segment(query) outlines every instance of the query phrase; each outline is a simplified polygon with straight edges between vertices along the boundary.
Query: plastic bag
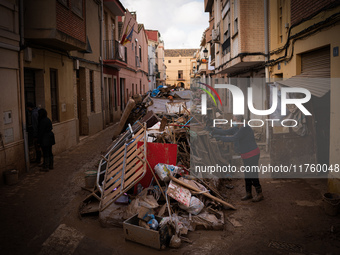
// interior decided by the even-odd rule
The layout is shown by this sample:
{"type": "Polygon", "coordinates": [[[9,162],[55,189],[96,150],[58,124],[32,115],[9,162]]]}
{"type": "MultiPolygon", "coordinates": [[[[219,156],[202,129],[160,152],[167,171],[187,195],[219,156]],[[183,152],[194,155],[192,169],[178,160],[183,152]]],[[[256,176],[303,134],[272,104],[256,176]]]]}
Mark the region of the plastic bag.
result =
{"type": "Polygon", "coordinates": [[[179,207],[184,210],[185,210],[189,213],[196,215],[200,213],[204,206],[203,202],[201,201],[197,198],[193,196],[191,196],[190,203],[189,207],[188,207],[183,204],[179,204],[179,207]]]}
{"type": "Polygon", "coordinates": [[[166,164],[162,163],[158,163],[154,168],[154,169],[158,176],[161,180],[166,182],[170,180],[169,179],[168,175],[171,174],[172,176],[178,172],[180,168],[176,166],[166,164]]]}

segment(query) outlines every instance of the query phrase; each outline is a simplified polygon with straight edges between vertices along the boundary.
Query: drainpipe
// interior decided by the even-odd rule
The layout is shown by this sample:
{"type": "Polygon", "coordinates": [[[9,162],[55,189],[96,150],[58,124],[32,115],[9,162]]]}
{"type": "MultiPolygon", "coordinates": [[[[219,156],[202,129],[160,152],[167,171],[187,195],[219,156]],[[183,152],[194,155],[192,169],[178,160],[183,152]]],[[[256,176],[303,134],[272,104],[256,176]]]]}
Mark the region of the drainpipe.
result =
{"type": "Polygon", "coordinates": [[[23,62],[24,54],[23,50],[24,48],[24,7],[23,0],[19,0],[19,28],[20,42],[19,63],[19,80],[20,84],[18,85],[19,89],[19,96],[20,98],[19,103],[20,101],[19,108],[21,104],[21,110],[20,108],[19,112],[21,116],[19,118],[21,119],[22,123],[22,129],[24,142],[25,164],[26,168],[26,172],[29,172],[30,163],[29,158],[29,152],[28,139],[26,123],[26,118],[24,88],[24,60],[23,62]]]}
{"type": "Polygon", "coordinates": [[[103,0],[101,0],[100,6],[101,10],[100,11],[101,15],[100,22],[100,57],[101,75],[101,96],[102,114],[102,121],[103,129],[105,129],[105,124],[104,105],[104,84],[103,65],[103,26],[103,19],[104,15],[103,6],[103,0]]]}
{"type": "MultiPolygon", "coordinates": [[[[265,62],[268,62],[269,60],[269,45],[268,26],[268,0],[264,0],[264,27],[265,45],[265,62]]],[[[266,123],[266,152],[268,152],[269,148],[269,125],[267,121],[266,123]]],[[[269,66],[266,65],[265,68],[265,73],[266,83],[269,82],[269,66]]],[[[265,95],[265,92],[264,93],[265,95]]]]}

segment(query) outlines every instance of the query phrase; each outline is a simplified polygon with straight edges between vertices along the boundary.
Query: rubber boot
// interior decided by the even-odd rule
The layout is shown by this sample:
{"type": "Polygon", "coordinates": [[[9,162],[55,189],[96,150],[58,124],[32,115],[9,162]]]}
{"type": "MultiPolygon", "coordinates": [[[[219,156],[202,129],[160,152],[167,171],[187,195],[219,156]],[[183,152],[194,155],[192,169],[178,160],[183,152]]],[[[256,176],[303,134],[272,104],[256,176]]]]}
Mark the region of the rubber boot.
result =
{"type": "Polygon", "coordinates": [[[49,157],[43,157],[43,163],[42,170],[40,171],[48,172],[49,170],[49,157]]]}
{"type": "Polygon", "coordinates": [[[35,163],[36,163],[40,164],[41,162],[41,153],[40,149],[36,151],[36,158],[35,163]]]}
{"type": "Polygon", "coordinates": [[[241,201],[245,201],[253,198],[252,193],[251,192],[247,192],[245,196],[241,198],[241,201]]]}
{"type": "Polygon", "coordinates": [[[50,170],[54,169],[53,163],[54,165],[53,159],[53,155],[49,157],[49,168],[50,170]]]}
{"type": "Polygon", "coordinates": [[[260,185],[259,187],[255,187],[257,195],[251,200],[254,202],[258,202],[264,199],[264,197],[262,193],[262,189],[260,185]]]}

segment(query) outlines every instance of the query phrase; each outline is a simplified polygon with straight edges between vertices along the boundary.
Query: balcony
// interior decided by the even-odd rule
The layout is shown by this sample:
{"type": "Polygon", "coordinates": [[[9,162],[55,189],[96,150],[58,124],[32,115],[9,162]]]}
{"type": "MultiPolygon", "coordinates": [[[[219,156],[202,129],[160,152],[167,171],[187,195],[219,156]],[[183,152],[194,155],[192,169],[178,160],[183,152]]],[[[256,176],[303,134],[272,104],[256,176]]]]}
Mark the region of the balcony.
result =
{"type": "Polygon", "coordinates": [[[205,12],[211,12],[214,1],[215,0],[204,0],[204,8],[205,12]]]}
{"type": "Polygon", "coordinates": [[[124,7],[120,2],[119,0],[104,0],[103,2],[104,6],[108,8],[115,16],[124,16],[125,12],[125,8],[124,7]]]}
{"type": "Polygon", "coordinates": [[[121,45],[118,41],[114,40],[105,40],[103,41],[104,55],[104,64],[114,67],[118,68],[127,66],[127,50],[125,46],[121,45]]]}
{"type": "Polygon", "coordinates": [[[73,8],[65,8],[61,1],[49,0],[39,1],[27,0],[23,1],[24,17],[24,32],[25,40],[28,44],[38,45],[64,51],[71,51],[75,50],[84,51],[86,50],[86,17],[81,15],[86,12],[85,8],[76,14],[73,8]]]}

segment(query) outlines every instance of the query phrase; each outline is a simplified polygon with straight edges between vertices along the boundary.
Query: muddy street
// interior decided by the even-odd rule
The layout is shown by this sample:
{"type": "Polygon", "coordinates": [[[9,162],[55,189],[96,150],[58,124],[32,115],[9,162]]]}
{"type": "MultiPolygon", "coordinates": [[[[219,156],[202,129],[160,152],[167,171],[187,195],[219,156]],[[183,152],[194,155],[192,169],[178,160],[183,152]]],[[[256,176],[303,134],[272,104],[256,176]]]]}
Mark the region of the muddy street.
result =
{"type": "MultiPolygon", "coordinates": [[[[95,169],[100,157],[100,152],[105,151],[111,140],[111,136],[114,125],[92,137],[85,138],[78,145],[56,157],[55,169],[48,172],[40,172],[37,166],[33,168],[31,173],[22,176],[17,185],[1,187],[1,254],[160,254],[318,254],[339,254],[340,248],[340,221],[339,216],[332,217],[325,214],[323,207],[322,195],[327,189],[327,179],[265,179],[261,180],[264,192],[265,199],[257,204],[247,201],[240,201],[244,188],[244,180],[225,181],[224,184],[231,184],[236,188],[230,189],[221,186],[221,193],[227,196],[229,201],[237,207],[236,211],[224,210],[225,222],[223,231],[197,230],[188,234],[192,244],[184,243],[180,249],[168,249],[160,251],[128,241],[124,241],[123,228],[102,228],[96,216],[79,218],[78,209],[81,201],[90,193],[80,188],[84,185],[84,171],[95,169]],[[48,244],[49,249],[42,249],[43,243],[48,244]]],[[[263,157],[260,161],[265,162],[268,158],[263,157]]]]}

